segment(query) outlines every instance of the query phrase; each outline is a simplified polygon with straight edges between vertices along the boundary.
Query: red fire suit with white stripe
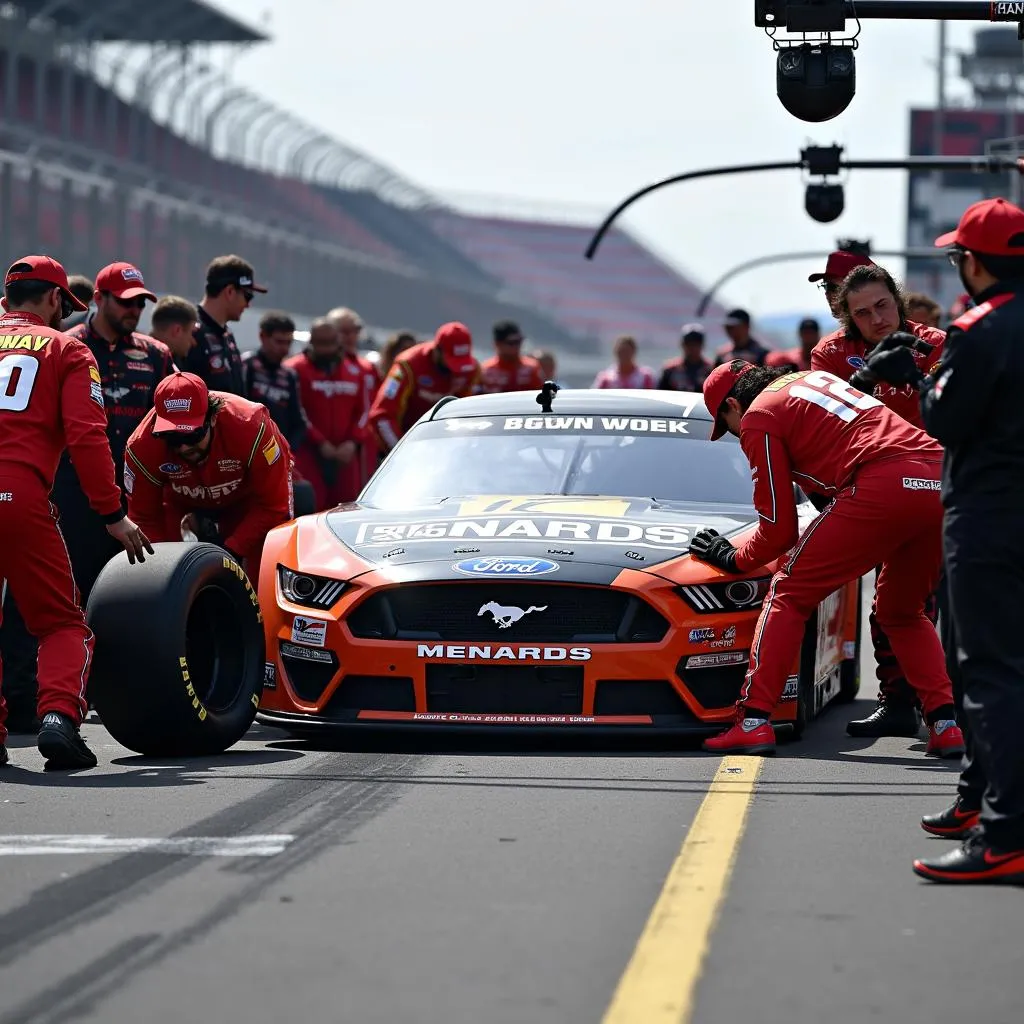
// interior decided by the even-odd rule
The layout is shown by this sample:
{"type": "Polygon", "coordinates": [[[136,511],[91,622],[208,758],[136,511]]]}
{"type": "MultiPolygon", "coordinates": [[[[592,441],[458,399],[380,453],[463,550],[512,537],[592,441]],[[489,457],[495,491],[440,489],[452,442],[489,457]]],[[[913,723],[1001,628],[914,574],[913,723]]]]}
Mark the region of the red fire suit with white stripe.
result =
{"type": "Polygon", "coordinates": [[[953,703],[939,636],[925,614],[925,602],[937,586],[942,564],[941,448],[923,432],[899,417],[873,396],[863,394],[833,374],[809,370],[780,378],[759,394],[742,417],[740,443],[752,467],[754,499],[760,518],[756,532],[738,549],[736,568],[745,572],[778,557],[797,542],[798,527],[793,485],[835,500],[805,531],[770,585],[755,632],[741,704],[769,715],[782,694],[788,673],[798,653],[806,623],[819,603],[838,588],[879,565],[875,613],[927,714],[953,703]]]}
{"type": "MultiPolygon", "coordinates": [[[[0,578],[9,586],[29,632],[38,638],[38,706],[40,717],[50,711],[60,712],[80,723],[87,709],[84,696],[95,638],[86,624],[67,551],[49,495],[62,451],[67,448],[92,509],[109,525],[124,518],[108,438],[101,379],[97,363],[87,346],[47,326],[34,314],[19,312],[0,316],[0,556],[0,578]]],[[[6,741],[6,704],[0,695],[0,744],[6,741]]]]}

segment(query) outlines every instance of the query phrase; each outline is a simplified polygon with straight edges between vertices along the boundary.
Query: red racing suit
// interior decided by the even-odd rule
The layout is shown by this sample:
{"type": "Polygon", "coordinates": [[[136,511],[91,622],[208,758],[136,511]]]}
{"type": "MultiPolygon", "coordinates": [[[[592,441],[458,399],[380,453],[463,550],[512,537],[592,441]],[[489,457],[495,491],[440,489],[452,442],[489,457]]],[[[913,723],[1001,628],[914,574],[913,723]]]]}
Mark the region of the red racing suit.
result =
{"type": "MultiPolygon", "coordinates": [[[[66,548],[49,497],[61,452],[67,447],[90,504],[108,525],[124,518],[108,438],[100,371],[87,346],[47,326],[34,314],[19,312],[0,316],[0,502],[0,577],[10,589],[29,632],[38,639],[38,708],[40,717],[53,710],[81,722],[87,709],[84,696],[95,638],[85,621],[66,548]]],[[[0,744],[6,741],[6,705],[0,694],[0,744]]]]}
{"type": "Polygon", "coordinates": [[[529,390],[540,390],[544,383],[540,364],[534,359],[529,357],[519,358],[509,361],[502,361],[497,355],[484,361],[481,365],[481,374],[480,391],[484,393],[498,393],[529,390]]]}
{"type": "Polygon", "coordinates": [[[791,368],[796,371],[813,369],[811,361],[805,358],[802,347],[798,346],[791,349],[770,352],[766,358],[765,365],[772,368],[791,368]]]}
{"type": "Polygon", "coordinates": [[[361,438],[358,455],[360,462],[359,471],[360,475],[359,491],[376,469],[379,461],[380,451],[378,439],[368,428],[368,415],[381,382],[381,376],[375,364],[357,354],[353,354],[346,357],[357,366],[362,374],[364,411],[360,423],[361,438]]]}
{"type": "Polygon", "coordinates": [[[152,435],[156,410],[151,410],[128,441],[125,462],[125,487],[130,515],[153,542],[181,541],[181,520],[190,513],[202,513],[217,518],[222,544],[241,561],[253,585],[257,587],[264,541],[269,530],[293,517],[291,454],[289,446],[266,407],[229,393],[210,392],[210,398],[224,401],[214,420],[211,443],[205,460],[194,466],[179,459],[165,441],[152,435]]]}
{"type": "Polygon", "coordinates": [[[437,363],[437,344],[431,341],[410,348],[397,357],[376,397],[369,414],[369,424],[379,437],[386,450],[390,450],[415,422],[442,398],[451,395],[465,397],[475,392],[479,386],[480,372],[479,363],[470,374],[453,375],[437,363]]]}
{"type": "Polygon", "coordinates": [[[752,467],[755,503],[760,517],[756,532],[737,551],[736,569],[744,573],[779,556],[795,545],[795,549],[772,579],[754,635],[741,705],[770,713],[780,698],[800,647],[805,625],[818,604],[835,590],[879,565],[875,613],[927,714],[952,707],[952,693],[939,637],[925,613],[925,603],[936,588],[942,568],[941,446],[894,413],[872,396],[863,394],[833,374],[810,370],[774,380],[753,402],[742,417],[740,443],[752,467]],[[836,500],[799,537],[793,485],[836,500]]]}
{"type": "Polygon", "coordinates": [[[294,370],[299,380],[301,400],[309,425],[304,441],[296,453],[297,467],[303,478],[311,482],[315,494],[317,511],[354,499],[360,490],[361,465],[357,449],[348,463],[324,458],[319,449],[325,441],[335,445],[350,441],[358,446],[364,437],[362,423],[366,411],[364,395],[365,387],[362,368],[355,361],[340,357],[325,366],[318,366],[306,352],[287,359],[284,365],[294,370]]]}
{"type": "MultiPolygon", "coordinates": [[[[889,640],[881,628],[873,605],[868,619],[879,686],[879,701],[903,704],[914,703],[914,695],[889,640]]],[[[864,341],[850,339],[842,329],[822,338],[811,352],[811,369],[826,371],[847,380],[862,366],[871,349],[864,341]]],[[[910,386],[896,387],[883,382],[874,389],[874,395],[894,412],[916,426],[923,427],[919,392],[910,386]]],[[[905,326],[910,333],[935,347],[930,356],[914,351],[914,359],[923,372],[929,372],[937,363],[944,349],[945,332],[909,320],[905,326]]],[[[938,603],[934,594],[926,606],[929,617],[934,624],[938,615],[938,603]]]]}

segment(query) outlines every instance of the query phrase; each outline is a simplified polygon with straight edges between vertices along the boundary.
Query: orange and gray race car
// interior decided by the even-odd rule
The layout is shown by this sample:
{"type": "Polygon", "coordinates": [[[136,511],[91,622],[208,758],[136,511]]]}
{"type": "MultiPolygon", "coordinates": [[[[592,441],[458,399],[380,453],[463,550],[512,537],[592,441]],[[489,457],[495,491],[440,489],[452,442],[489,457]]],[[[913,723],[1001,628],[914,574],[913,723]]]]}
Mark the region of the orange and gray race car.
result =
{"type": "MultiPolygon", "coordinates": [[[[749,466],[737,442],[709,442],[711,418],[698,394],[639,391],[562,390],[538,407],[539,396],[524,392],[442,400],[407,433],[353,504],[298,519],[269,533],[258,587],[267,639],[266,679],[258,719],[300,735],[322,729],[365,726],[672,730],[696,735],[716,732],[731,715],[747,666],[752,634],[775,562],[741,576],[726,575],[686,554],[694,533],[709,526],[740,543],[756,526],[749,466]]],[[[860,599],[856,581],[829,596],[808,624],[805,641],[774,718],[797,734],[829,701],[854,698],[858,685],[860,599]]],[[[797,495],[804,526],[818,514],[803,495],[797,495]]]]}

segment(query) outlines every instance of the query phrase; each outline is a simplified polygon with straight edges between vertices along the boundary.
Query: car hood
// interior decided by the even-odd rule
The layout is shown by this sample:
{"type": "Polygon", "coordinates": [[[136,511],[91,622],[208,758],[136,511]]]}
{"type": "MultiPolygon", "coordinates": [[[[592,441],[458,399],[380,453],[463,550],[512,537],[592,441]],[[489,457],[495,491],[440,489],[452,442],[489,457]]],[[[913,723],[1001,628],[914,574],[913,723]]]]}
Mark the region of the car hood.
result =
{"type": "Polygon", "coordinates": [[[582,498],[539,495],[450,499],[398,512],[353,505],[327,513],[327,524],[338,540],[374,569],[384,569],[393,580],[543,577],[577,582],[610,583],[623,568],[645,569],[684,555],[695,532],[710,527],[725,535],[735,534],[755,524],[757,517],[753,507],[712,504],[690,504],[614,497],[582,498]]]}

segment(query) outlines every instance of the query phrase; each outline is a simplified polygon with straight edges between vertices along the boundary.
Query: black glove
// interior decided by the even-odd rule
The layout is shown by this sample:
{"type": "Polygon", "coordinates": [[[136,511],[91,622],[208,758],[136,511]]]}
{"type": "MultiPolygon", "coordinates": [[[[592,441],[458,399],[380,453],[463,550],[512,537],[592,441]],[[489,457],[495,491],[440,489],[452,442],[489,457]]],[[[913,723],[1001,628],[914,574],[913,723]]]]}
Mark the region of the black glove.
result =
{"type": "Polygon", "coordinates": [[[901,347],[905,347],[926,355],[930,355],[936,347],[924,341],[913,334],[905,331],[896,331],[889,335],[876,345],[872,351],[872,355],[901,347]]]}
{"type": "Polygon", "coordinates": [[[195,526],[195,536],[199,542],[208,543],[219,545],[221,541],[218,524],[216,520],[209,516],[198,513],[194,513],[195,526]]]}
{"type": "Polygon", "coordinates": [[[881,351],[876,350],[868,357],[866,369],[878,378],[894,386],[902,386],[908,384],[918,385],[925,377],[916,362],[910,348],[901,346],[881,351]]]}
{"type": "Polygon", "coordinates": [[[715,529],[706,529],[698,532],[694,537],[689,546],[689,553],[700,560],[730,573],[737,573],[736,563],[737,551],[730,541],[719,535],[715,529]]]}

